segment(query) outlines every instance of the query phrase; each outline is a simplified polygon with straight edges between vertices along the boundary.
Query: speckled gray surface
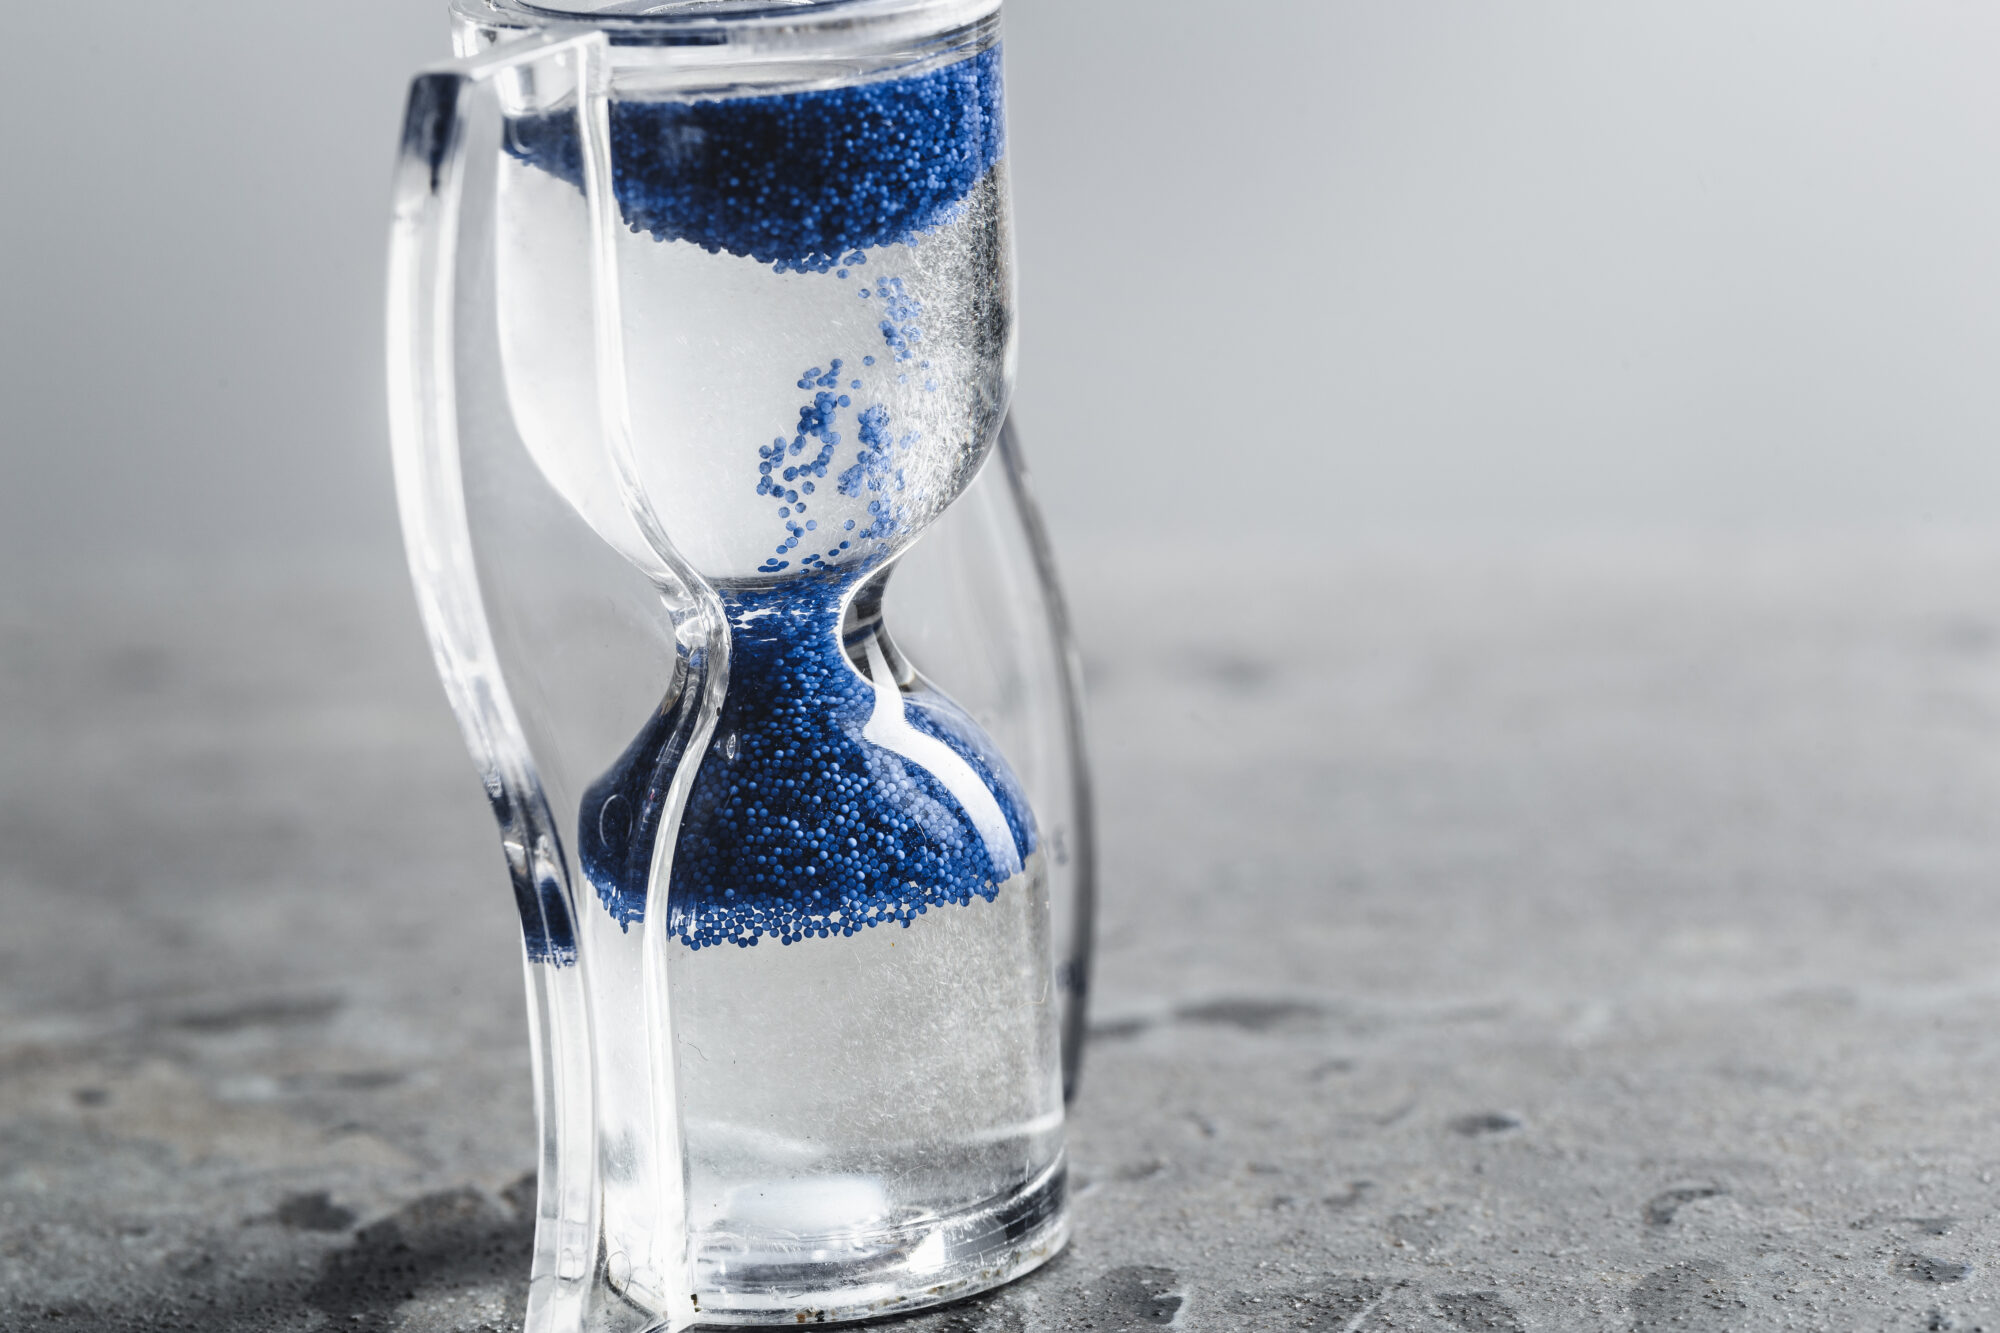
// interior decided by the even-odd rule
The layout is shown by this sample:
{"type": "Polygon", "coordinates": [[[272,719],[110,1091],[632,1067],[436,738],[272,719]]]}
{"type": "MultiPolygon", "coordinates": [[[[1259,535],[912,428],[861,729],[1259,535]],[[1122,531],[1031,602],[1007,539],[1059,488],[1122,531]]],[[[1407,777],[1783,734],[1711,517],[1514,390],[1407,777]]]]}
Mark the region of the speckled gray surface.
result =
{"type": "MultiPolygon", "coordinates": [[[[1060,1330],[2000,1330],[2000,546],[1875,542],[1318,554],[1258,577],[1125,551],[1069,562],[1092,674],[1108,877],[1095,1037],[1074,1127],[1076,1242],[1050,1269],[996,1296],[907,1322],[924,1333],[1060,1330]]],[[[457,1333],[517,1326],[526,1266],[520,1193],[532,1146],[519,982],[496,846],[394,569],[198,587],[167,574],[133,587],[14,596],[0,623],[0,1328],[374,1331],[457,1333]]]]}

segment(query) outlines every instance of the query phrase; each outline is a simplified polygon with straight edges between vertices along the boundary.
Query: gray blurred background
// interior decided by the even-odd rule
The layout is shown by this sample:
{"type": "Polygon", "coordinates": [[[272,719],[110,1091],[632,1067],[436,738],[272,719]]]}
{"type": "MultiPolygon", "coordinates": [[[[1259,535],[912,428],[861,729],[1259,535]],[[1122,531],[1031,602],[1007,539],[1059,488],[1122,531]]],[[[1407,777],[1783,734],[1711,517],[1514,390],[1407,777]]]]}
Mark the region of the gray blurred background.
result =
{"type": "MultiPolygon", "coordinates": [[[[1956,527],[2000,518],[2000,78],[2000,9],[1957,0],[1885,4],[1794,0],[1657,5],[1280,3],[1235,7],[1138,0],[1010,0],[1008,58],[1023,281],[1023,350],[1017,407],[1063,543],[1252,533],[1317,543],[1356,535],[1956,527]]],[[[13,579],[90,562],[396,559],[381,387],[381,296],[388,169],[406,75],[447,50],[442,6],[430,1],[101,3],[15,5],[5,113],[12,188],[1,216],[6,484],[0,487],[0,545],[13,579]]]]}

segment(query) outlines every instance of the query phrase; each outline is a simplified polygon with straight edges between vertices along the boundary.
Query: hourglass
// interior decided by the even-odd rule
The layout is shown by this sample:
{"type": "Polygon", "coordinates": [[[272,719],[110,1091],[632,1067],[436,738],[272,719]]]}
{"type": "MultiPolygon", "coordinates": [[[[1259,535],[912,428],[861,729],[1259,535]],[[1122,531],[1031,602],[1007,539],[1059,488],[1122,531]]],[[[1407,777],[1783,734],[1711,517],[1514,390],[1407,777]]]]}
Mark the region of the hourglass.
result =
{"type": "Polygon", "coordinates": [[[1012,438],[998,447],[1013,375],[1014,319],[997,0],[831,0],[802,4],[529,5],[523,0],[458,0],[459,61],[416,80],[405,127],[391,278],[391,395],[399,493],[414,579],[441,672],[499,821],[523,925],[542,1147],[530,1331],[847,1320],[924,1306],[1009,1280],[1056,1253],[1066,1236],[1063,1110],[1087,970],[1090,830],[1074,674],[1046,551],[1012,438]],[[936,653],[952,694],[917,669],[887,627],[905,616],[936,653]]]}

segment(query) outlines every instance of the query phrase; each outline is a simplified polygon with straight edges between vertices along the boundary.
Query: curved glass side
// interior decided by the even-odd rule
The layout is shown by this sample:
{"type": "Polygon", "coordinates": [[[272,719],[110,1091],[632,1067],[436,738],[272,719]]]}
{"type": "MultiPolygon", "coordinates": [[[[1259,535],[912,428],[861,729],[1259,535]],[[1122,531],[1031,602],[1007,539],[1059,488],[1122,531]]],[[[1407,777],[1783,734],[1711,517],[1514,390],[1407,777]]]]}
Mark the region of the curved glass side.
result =
{"type": "MultiPolygon", "coordinates": [[[[541,1155],[527,1333],[621,1333],[684,1327],[699,1317],[688,1257],[684,1163],[658,932],[627,929],[593,903],[579,858],[581,796],[606,763],[659,718],[671,718],[685,745],[703,743],[724,669],[703,600],[661,560],[645,571],[605,544],[543,480],[512,422],[498,349],[494,198],[512,159],[501,146],[507,115],[538,104],[590,116],[603,75],[603,39],[589,35],[556,42],[521,42],[491,56],[422,75],[412,85],[397,176],[388,306],[391,424],[401,512],[413,581],[439,670],[497,817],[522,920],[541,1155]]],[[[589,248],[578,247],[579,290],[592,289],[589,248]]],[[[579,192],[574,227],[587,238],[592,222],[579,192]]],[[[599,432],[598,421],[577,420],[579,434],[599,432]]]]}
{"type": "Polygon", "coordinates": [[[1046,841],[1061,1013],[1064,1095],[1073,1100],[1080,1075],[1095,924],[1096,851],[1081,672],[1055,564],[1016,429],[1010,419],[979,477],[898,565],[888,587],[886,616],[919,669],[969,712],[1010,760],[1026,791],[1046,841]]]}

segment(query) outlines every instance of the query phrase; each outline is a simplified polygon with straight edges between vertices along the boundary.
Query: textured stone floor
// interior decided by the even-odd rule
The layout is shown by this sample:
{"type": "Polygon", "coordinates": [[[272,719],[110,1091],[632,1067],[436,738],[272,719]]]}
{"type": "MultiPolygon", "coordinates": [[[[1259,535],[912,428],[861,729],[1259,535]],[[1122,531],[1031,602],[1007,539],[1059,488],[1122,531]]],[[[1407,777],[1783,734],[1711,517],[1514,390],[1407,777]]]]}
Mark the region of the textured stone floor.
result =
{"type": "MultiPolygon", "coordinates": [[[[1321,553],[1259,574],[1124,551],[1069,562],[1091,667],[1108,893],[1093,1045],[1073,1129],[1077,1240],[1057,1264],[1002,1294],[907,1323],[923,1333],[1034,1333],[1039,1330],[2000,1330],[2000,547],[1856,544],[1321,553]]],[[[394,568],[196,586],[166,573],[119,588],[14,595],[0,620],[0,1329],[504,1331],[521,1315],[531,1123],[519,981],[496,845],[394,568]]]]}

